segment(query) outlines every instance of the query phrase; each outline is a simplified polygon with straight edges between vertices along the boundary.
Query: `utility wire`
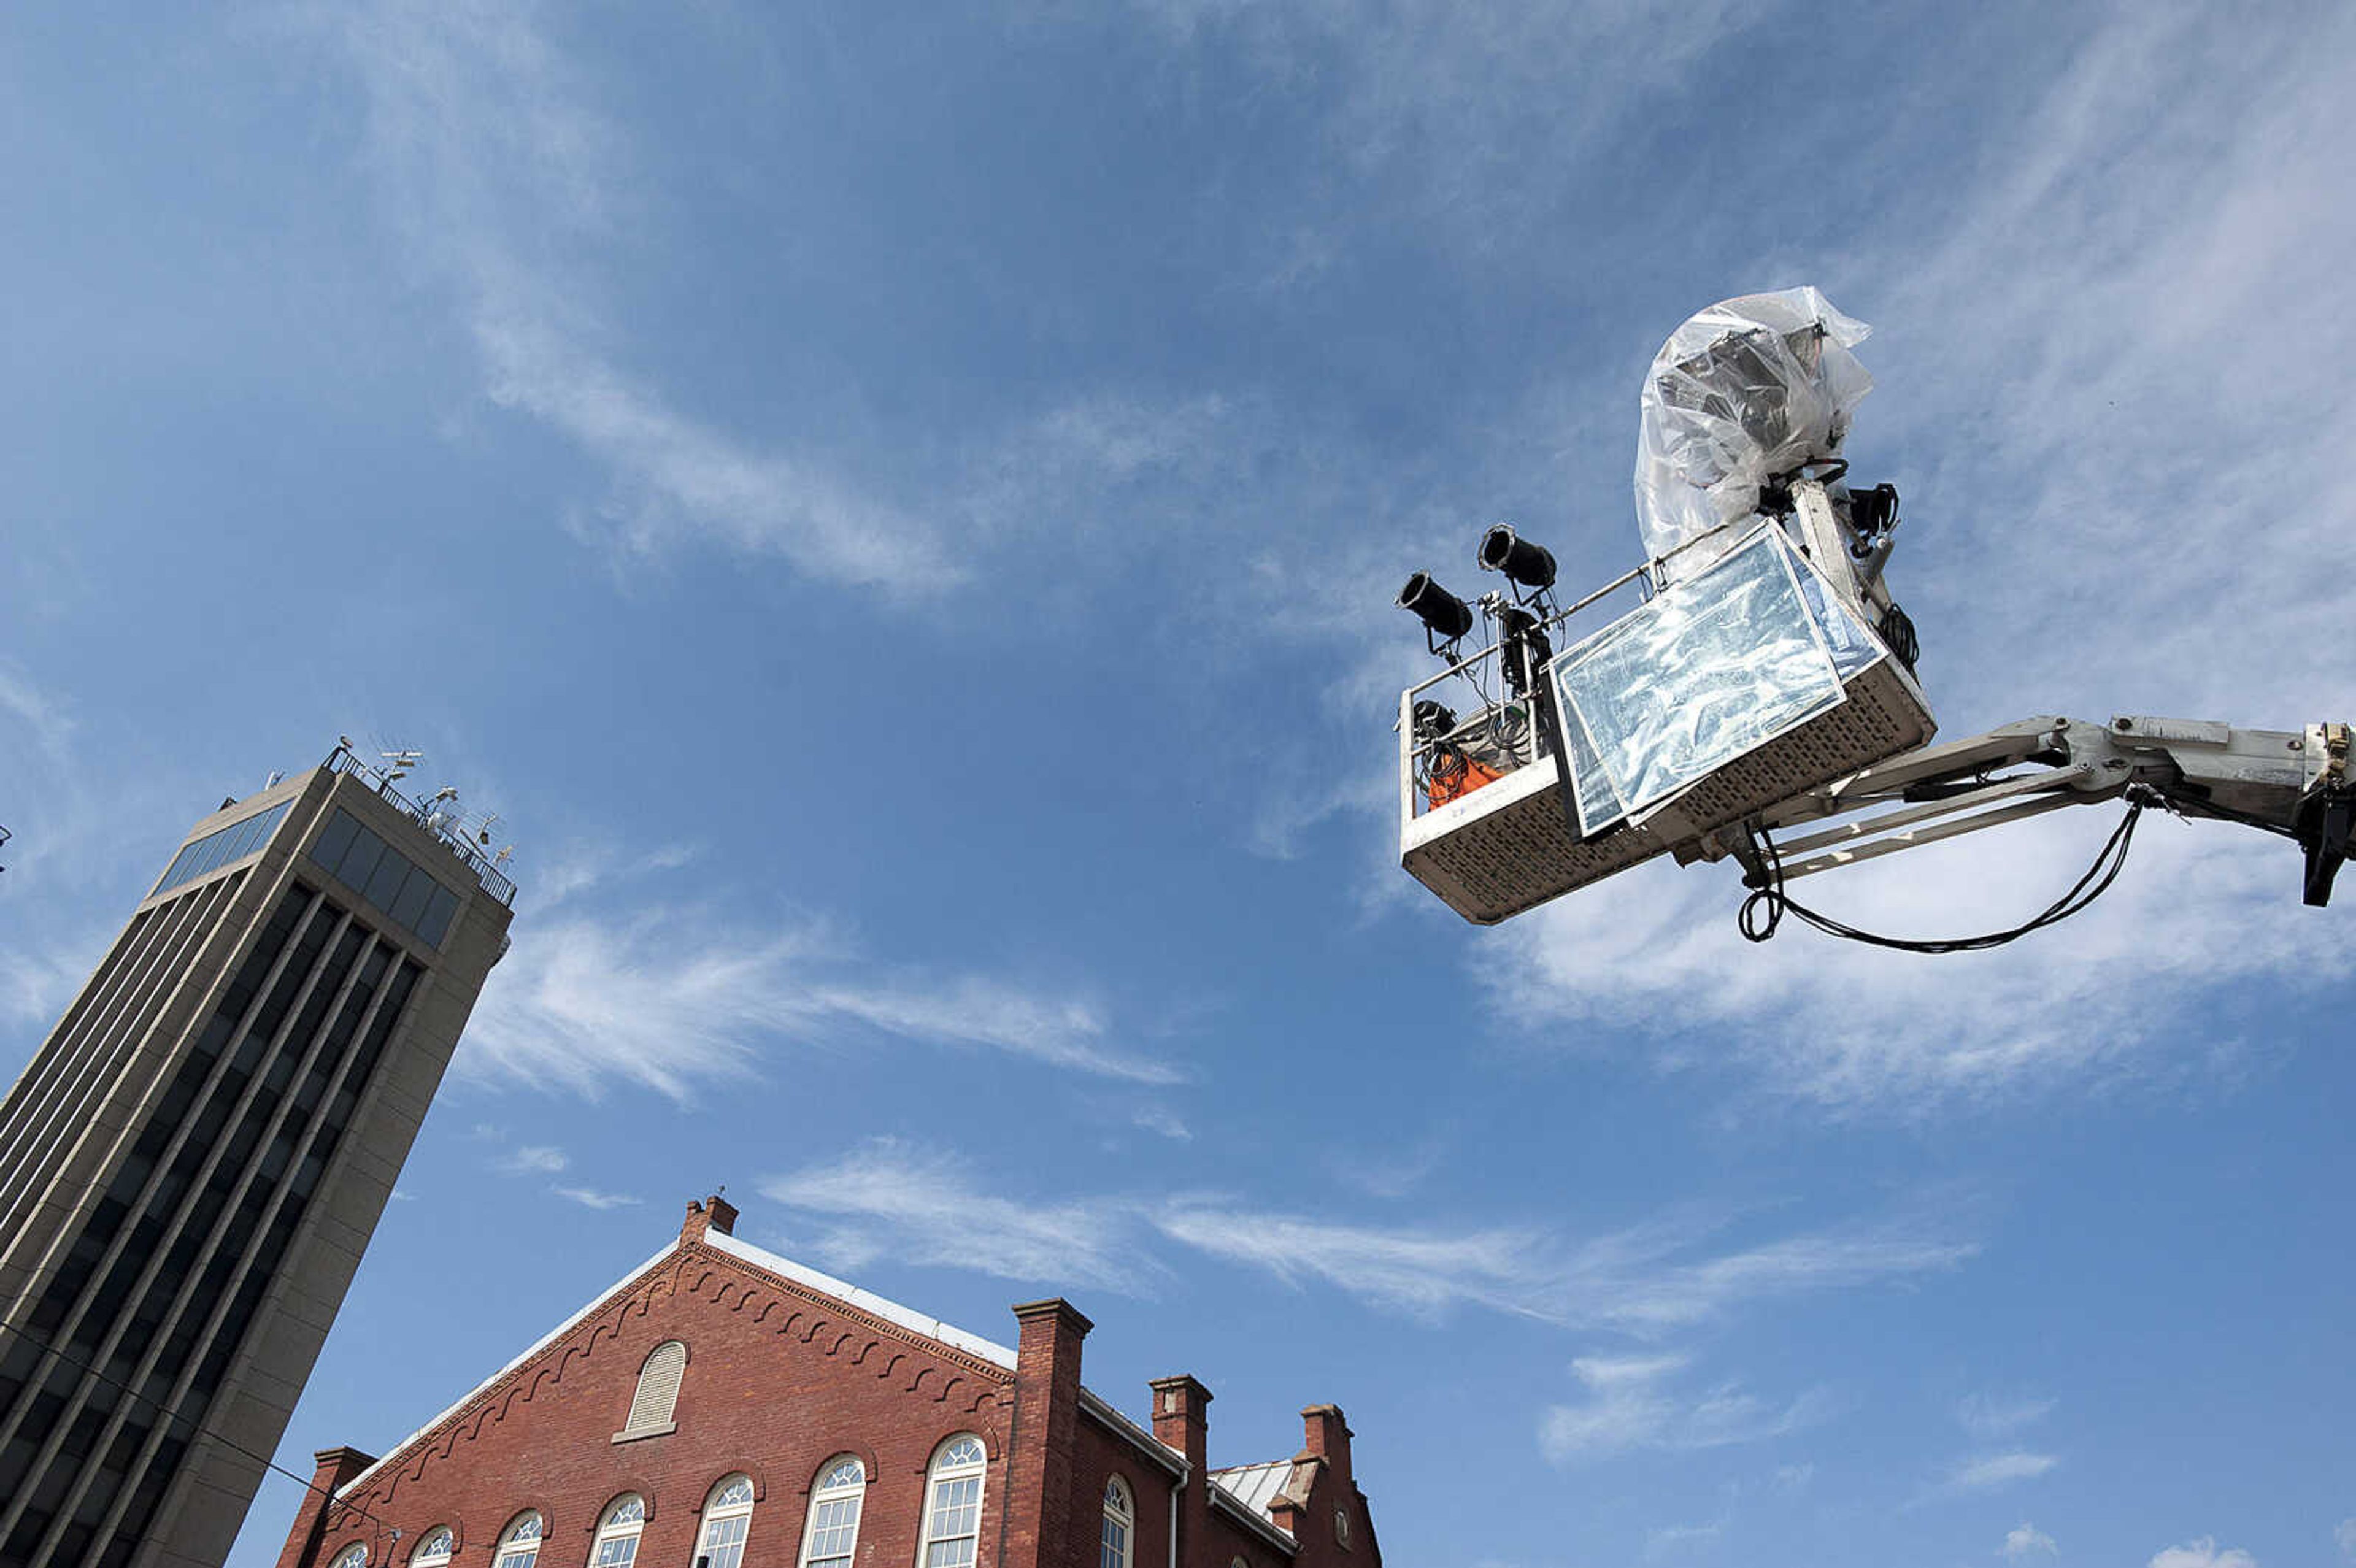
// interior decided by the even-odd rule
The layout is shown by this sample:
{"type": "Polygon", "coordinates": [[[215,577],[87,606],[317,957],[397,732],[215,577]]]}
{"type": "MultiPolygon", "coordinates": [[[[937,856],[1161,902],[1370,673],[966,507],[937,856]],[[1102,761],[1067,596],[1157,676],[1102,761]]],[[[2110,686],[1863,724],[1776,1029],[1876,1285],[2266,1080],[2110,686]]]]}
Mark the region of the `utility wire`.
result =
{"type": "MultiPolygon", "coordinates": [[[[181,1421],[181,1414],[152,1398],[111,1377],[52,1344],[17,1327],[0,1322],[0,1331],[7,1332],[161,1413],[170,1424],[181,1421]]],[[[210,1438],[220,1446],[262,1464],[270,1470],[300,1483],[306,1491],[317,1491],[332,1503],[337,1501],[333,1492],[277,1464],[274,1460],[231,1441],[206,1425],[200,1419],[190,1417],[187,1423],[196,1434],[210,1438]]],[[[386,1521],[354,1504],[340,1504],[346,1510],[390,1531],[397,1542],[402,1532],[386,1521]]]]}

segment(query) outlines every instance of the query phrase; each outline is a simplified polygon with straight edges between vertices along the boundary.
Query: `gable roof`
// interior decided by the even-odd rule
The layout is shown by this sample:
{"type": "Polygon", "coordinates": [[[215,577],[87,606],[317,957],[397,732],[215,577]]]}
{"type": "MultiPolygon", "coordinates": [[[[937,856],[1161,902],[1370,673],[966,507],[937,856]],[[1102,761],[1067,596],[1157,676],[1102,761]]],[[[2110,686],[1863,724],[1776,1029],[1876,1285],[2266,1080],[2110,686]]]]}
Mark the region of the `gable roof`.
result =
{"type": "Polygon", "coordinates": [[[390,1449],[337,1489],[334,1496],[340,1499],[355,1491],[391,1460],[470,1405],[478,1397],[571,1332],[609,1300],[670,1257],[681,1244],[675,1239],[601,1293],[513,1359],[390,1449]]]}

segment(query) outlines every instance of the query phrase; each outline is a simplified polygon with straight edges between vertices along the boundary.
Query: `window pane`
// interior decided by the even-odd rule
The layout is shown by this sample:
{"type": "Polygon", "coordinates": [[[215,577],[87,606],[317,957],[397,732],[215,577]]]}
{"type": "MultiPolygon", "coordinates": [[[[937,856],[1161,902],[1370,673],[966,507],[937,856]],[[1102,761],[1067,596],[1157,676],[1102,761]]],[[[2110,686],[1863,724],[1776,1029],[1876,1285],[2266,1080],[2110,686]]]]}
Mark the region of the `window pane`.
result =
{"type": "Polygon", "coordinates": [[[364,890],[364,896],[376,909],[388,911],[402,884],[412,868],[404,856],[388,848],[364,890]]]}
{"type": "Polygon", "coordinates": [[[339,807],[315,844],[310,855],[317,863],[332,871],[349,849],[359,827],[357,821],[339,807]]]}
{"type": "Polygon", "coordinates": [[[350,848],[340,865],[335,869],[335,874],[348,885],[357,889],[365,889],[386,847],[382,839],[365,827],[359,827],[350,848]]]}
{"type": "Polygon", "coordinates": [[[709,1559],[708,1568],[740,1568],[749,1524],[749,1514],[737,1514],[730,1517],[711,1520],[706,1526],[701,1553],[709,1559]]]}
{"type": "Polygon", "coordinates": [[[421,868],[413,868],[395,899],[386,912],[398,924],[413,931],[438,883],[421,868]]]}
{"type": "Polygon", "coordinates": [[[460,901],[456,895],[437,883],[431,891],[426,908],[412,930],[427,945],[439,949],[460,901]]]}

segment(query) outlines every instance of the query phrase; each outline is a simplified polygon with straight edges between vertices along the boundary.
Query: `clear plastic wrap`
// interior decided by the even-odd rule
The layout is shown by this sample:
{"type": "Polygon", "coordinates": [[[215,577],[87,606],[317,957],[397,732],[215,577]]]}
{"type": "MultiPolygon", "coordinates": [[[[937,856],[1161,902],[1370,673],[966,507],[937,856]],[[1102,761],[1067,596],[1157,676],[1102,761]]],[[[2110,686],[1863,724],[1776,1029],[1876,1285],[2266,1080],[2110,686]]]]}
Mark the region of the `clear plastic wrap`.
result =
{"type": "Polygon", "coordinates": [[[1622,816],[1635,822],[1717,770],[1844,701],[1844,680],[1882,656],[1879,647],[1772,526],[1745,533],[1722,557],[1556,658],[1552,669],[1565,724],[1581,834],[1590,837],[1622,816]]]}
{"type": "MultiPolygon", "coordinates": [[[[1837,451],[1854,407],[1872,387],[1871,378],[1850,351],[1871,329],[1835,309],[1814,286],[1727,300],[1695,315],[1675,332],[1655,356],[1642,393],[1635,497],[1646,553],[1656,559],[1756,512],[1762,482],[1837,451]]],[[[1704,562],[1689,555],[1678,564],[1677,575],[1691,576],[1704,562]]]]}

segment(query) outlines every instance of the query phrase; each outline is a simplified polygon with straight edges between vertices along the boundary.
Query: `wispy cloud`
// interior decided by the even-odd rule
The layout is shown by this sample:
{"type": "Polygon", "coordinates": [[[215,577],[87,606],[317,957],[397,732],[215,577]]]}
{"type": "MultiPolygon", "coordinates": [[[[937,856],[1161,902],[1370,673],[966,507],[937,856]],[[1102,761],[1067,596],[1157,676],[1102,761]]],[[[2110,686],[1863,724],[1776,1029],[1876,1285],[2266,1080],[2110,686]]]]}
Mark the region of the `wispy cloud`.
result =
{"type": "Polygon", "coordinates": [[[1656,1560],[1687,1547],[1716,1541],[1724,1533],[1724,1524],[1716,1522],[1705,1524],[1685,1524],[1655,1527],[1646,1530],[1644,1556],[1648,1560],[1656,1560]]]}
{"type": "Polygon", "coordinates": [[[1591,1462],[1638,1450],[1685,1451],[1762,1441],[1797,1430],[1830,1415],[1835,1403],[1827,1391],[1812,1389],[1781,1403],[1762,1399],[1734,1382],[1722,1382],[1697,1391],[1681,1392],[1674,1384],[1691,1363],[1681,1355],[1580,1359],[1571,1369],[1588,1393],[1582,1402],[1549,1406],[1539,1423],[1539,1445],[1546,1457],[1558,1466],[1591,1462]]]}
{"type": "Polygon", "coordinates": [[[1807,1292],[1899,1281],[1957,1266],[1977,1250],[1925,1222],[1832,1230],[1729,1247],[1722,1244],[1728,1217],[1683,1212],[1579,1243],[1532,1226],[1449,1230],[1353,1225],[1197,1199],[1173,1201],[1154,1216],[1162,1232],[1205,1253],[1258,1267],[1291,1283],[1316,1279],[1381,1306],[1431,1317],[1459,1305],[1476,1305],[1563,1325],[1655,1335],[1708,1321],[1740,1303],[1807,1292]]]}
{"type": "Polygon", "coordinates": [[[2041,1420],[2054,1409],[2058,1402],[2051,1398],[2018,1395],[1997,1395],[1976,1392],[1959,1403],[1956,1413],[1957,1421],[1974,1438],[1994,1442],[2041,1420]]]}
{"type": "Polygon", "coordinates": [[[2165,1548],[2153,1555],[2147,1568],[2258,1568],[2257,1560],[2248,1552],[2239,1548],[2219,1549],[2213,1537],[2202,1537],[2188,1542],[2165,1548]]]}
{"type": "Polygon", "coordinates": [[[861,1027],[933,1046],[990,1050],[1087,1074],[1152,1084],[1179,1082],[1177,1068],[1111,1043],[1109,1026],[1093,1003],[1043,997],[1000,980],[970,976],[937,979],[862,963],[817,923],[758,932],[664,905],[616,922],[584,914],[534,924],[491,975],[468,1028],[458,1065],[474,1076],[597,1093],[610,1082],[638,1083],[685,1104],[699,1084],[755,1077],[764,1052],[777,1044],[838,1040],[861,1027]]]}
{"type": "Polygon", "coordinates": [[[643,1200],[634,1196],[608,1193],[583,1187],[553,1186],[550,1189],[553,1194],[593,1210],[602,1211],[639,1205],[643,1200]]]}
{"type": "Polygon", "coordinates": [[[1942,1497],[1987,1492],[2044,1476],[2061,1464],[2057,1456],[2022,1450],[2016,1450],[1966,1457],[1953,1466],[1930,1494],[1942,1497]]]}
{"type": "Polygon", "coordinates": [[[569,1158],[562,1148],[549,1146],[522,1146],[509,1152],[497,1162],[498,1168],[510,1174],[558,1174],[568,1168],[569,1158]]]}
{"type": "Polygon", "coordinates": [[[800,570],[830,580],[921,590],[943,585],[957,574],[928,525],[876,497],[821,458],[696,421],[613,360],[616,326],[598,312],[599,278],[584,261],[616,245],[638,203],[637,159],[626,137],[598,107],[594,87],[552,37],[551,17],[535,5],[387,4],[337,15],[335,37],[363,84],[369,109],[367,158],[381,189],[383,209],[419,265],[454,289],[480,358],[485,391],[494,403],[541,421],[605,468],[613,484],[595,529],[629,555],[698,538],[783,559],[800,570]]]}
{"type": "Polygon", "coordinates": [[[2007,1533],[2000,1550],[2002,1555],[2009,1561],[2017,1562],[2039,1553],[2052,1556],[2058,1555],[2058,1546],[2051,1536],[2039,1530],[2030,1522],[2025,1521],[2007,1533]]]}
{"type": "Polygon", "coordinates": [[[1976,1248],[1912,1222],[1837,1229],[1727,1246],[1723,1224],[1685,1214],[1577,1243],[1538,1227],[1377,1227],[1226,1202],[1209,1197],[1114,1193],[1035,1202],[988,1193],[962,1160],[898,1141],[878,1140],[834,1161],[768,1179],[761,1189],[777,1202],[839,1222],[816,1239],[829,1258],[846,1269],[884,1254],[1033,1281],[1063,1279],[1141,1291],[1165,1270],[1157,1260],[1162,1243],[1260,1271],[1294,1285],[1316,1280],[1377,1308],[1432,1320],[1460,1307],[1481,1307],[1569,1327],[1653,1336],[1706,1322],[1748,1304],[1808,1292],[1903,1282],[1961,1264],[1976,1248]]]}
{"type": "Polygon", "coordinates": [[[763,1195],[791,1209],[833,1221],[811,1239],[822,1263],[851,1272],[884,1254],[905,1264],[980,1269],[1000,1278],[1090,1285],[1131,1294],[1144,1294],[1167,1272],[1141,1247],[1130,1206],[1121,1200],[1081,1200],[1027,1204],[979,1190],[961,1160],[886,1139],[873,1142],[833,1162],[763,1180],[763,1195]]]}

